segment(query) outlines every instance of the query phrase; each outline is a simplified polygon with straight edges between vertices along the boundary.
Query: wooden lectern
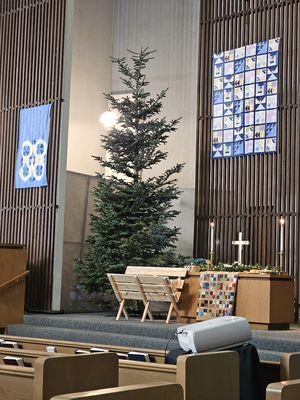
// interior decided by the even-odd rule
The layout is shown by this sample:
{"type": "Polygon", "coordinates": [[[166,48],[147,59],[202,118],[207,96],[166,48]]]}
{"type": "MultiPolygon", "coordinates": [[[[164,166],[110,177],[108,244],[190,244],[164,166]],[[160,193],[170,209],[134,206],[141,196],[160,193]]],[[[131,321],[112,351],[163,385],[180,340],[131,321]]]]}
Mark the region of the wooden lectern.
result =
{"type": "Polygon", "coordinates": [[[18,324],[23,322],[25,293],[25,278],[30,272],[26,271],[27,255],[27,251],[24,245],[12,245],[0,244],[0,328],[5,328],[10,324],[18,324]]]}

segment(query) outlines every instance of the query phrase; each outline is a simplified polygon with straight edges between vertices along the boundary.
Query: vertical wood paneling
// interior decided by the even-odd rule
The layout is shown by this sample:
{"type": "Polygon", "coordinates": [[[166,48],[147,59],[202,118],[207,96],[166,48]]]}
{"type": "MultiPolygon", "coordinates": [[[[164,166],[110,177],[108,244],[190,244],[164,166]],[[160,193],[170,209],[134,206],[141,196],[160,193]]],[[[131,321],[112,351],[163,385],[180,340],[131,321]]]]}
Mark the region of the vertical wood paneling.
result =
{"type": "Polygon", "coordinates": [[[248,263],[278,266],[279,236],[279,217],[283,216],[286,220],[285,237],[285,265],[286,271],[296,276],[296,299],[299,304],[299,273],[300,269],[299,222],[300,209],[299,200],[299,168],[300,158],[299,129],[300,41],[300,0],[201,0],[199,41],[198,110],[196,192],[194,249],[195,257],[208,256],[208,221],[214,219],[217,234],[216,253],[216,261],[235,261],[237,252],[230,243],[237,237],[238,231],[243,230],[245,239],[251,240],[251,245],[245,249],[244,261],[248,263]],[[211,102],[212,80],[207,78],[212,76],[212,57],[214,53],[273,38],[281,37],[279,91],[279,136],[280,146],[278,154],[261,155],[215,160],[211,160],[211,123],[212,115],[211,102]]]}
{"type": "Polygon", "coordinates": [[[0,190],[0,243],[24,243],[29,250],[28,265],[31,273],[27,283],[26,304],[29,309],[51,309],[52,281],[57,178],[58,170],[59,135],[62,95],[62,82],[65,0],[2,0],[0,4],[0,190]],[[48,153],[48,186],[44,188],[14,189],[14,171],[18,137],[18,116],[21,108],[41,105],[53,103],[48,153]]]}

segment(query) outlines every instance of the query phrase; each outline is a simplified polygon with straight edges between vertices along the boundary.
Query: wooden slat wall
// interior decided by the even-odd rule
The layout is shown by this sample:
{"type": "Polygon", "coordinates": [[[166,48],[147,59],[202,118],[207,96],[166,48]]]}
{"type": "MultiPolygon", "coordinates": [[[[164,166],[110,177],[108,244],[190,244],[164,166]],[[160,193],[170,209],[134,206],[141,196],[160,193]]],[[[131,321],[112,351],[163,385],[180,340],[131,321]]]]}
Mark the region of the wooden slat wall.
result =
{"type": "Polygon", "coordinates": [[[62,76],[65,0],[1,0],[0,5],[0,243],[23,243],[28,247],[29,253],[28,264],[31,272],[27,284],[27,308],[47,310],[51,308],[55,215],[58,162],[59,136],[62,95],[62,76]],[[14,189],[14,172],[18,135],[18,116],[21,108],[45,104],[49,102],[53,103],[52,116],[48,154],[48,186],[44,188],[35,188],[26,190],[14,189]]]}
{"type": "Polygon", "coordinates": [[[202,0],[200,14],[199,64],[197,160],[194,255],[198,257],[208,255],[208,229],[210,219],[216,223],[216,261],[234,261],[237,254],[231,243],[241,230],[244,234],[244,238],[251,240],[251,245],[244,251],[244,262],[278,265],[279,237],[279,217],[283,216],[286,220],[285,235],[285,265],[288,272],[296,276],[296,298],[298,303],[300,262],[299,185],[300,153],[299,119],[300,55],[300,0],[202,0]],[[215,160],[211,160],[211,125],[212,57],[213,53],[268,39],[275,37],[281,37],[280,72],[280,103],[279,112],[280,150],[278,154],[261,155],[215,160]]]}

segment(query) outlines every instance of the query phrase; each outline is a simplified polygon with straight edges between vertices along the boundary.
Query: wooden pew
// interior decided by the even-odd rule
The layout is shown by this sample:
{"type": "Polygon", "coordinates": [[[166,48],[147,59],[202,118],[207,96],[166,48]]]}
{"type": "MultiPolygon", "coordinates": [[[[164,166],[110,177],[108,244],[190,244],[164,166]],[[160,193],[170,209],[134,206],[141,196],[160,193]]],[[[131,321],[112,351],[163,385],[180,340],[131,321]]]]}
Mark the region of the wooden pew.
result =
{"type": "MultiPolygon", "coordinates": [[[[213,353],[206,353],[190,356],[181,356],[178,360],[177,365],[166,365],[161,362],[141,362],[125,360],[119,360],[119,381],[120,385],[130,385],[134,384],[160,382],[179,383],[183,388],[186,400],[195,400],[203,397],[209,400],[215,400],[219,399],[219,392],[222,391],[223,395],[223,400],[238,400],[239,394],[239,362],[237,353],[228,351],[213,353]],[[219,383],[217,387],[215,384],[216,378],[219,383]],[[199,371],[201,371],[201,379],[199,379],[199,371]]],[[[29,342],[34,345],[34,352],[37,347],[42,350],[47,345],[55,346],[59,352],[67,349],[68,354],[74,354],[75,349],[89,349],[95,346],[94,344],[85,344],[73,342],[45,341],[41,339],[36,339],[36,343],[33,338],[22,338],[10,337],[15,341],[22,345],[24,349],[28,349],[29,342]],[[58,343],[62,344],[61,348],[58,343]]],[[[110,350],[116,351],[133,350],[128,348],[113,346],[109,346],[110,350]]],[[[163,352],[158,352],[159,356],[164,360],[164,356],[163,352]]]]}
{"type": "Polygon", "coordinates": [[[55,395],[60,394],[104,388],[114,387],[118,385],[118,363],[117,356],[112,353],[104,353],[102,354],[97,354],[74,356],[43,357],[35,359],[34,368],[15,366],[0,365],[0,398],[7,400],[49,400],[55,395]]]}
{"type": "Polygon", "coordinates": [[[181,386],[176,384],[155,383],[150,385],[137,385],[92,391],[80,393],[75,393],[64,395],[55,396],[52,400],[78,400],[82,399],[89,400],[153,400],[183,400],[183,394],[181,386]]]}
{"type": "Polygon", "coordinates": [[[295,380],[285,381],[270,384],[267,388],[266,395],[266,400],[299,400],[300,398],[300,379],[295,380]]]}
{"type": "MultiPolygon", "coordinates": [[[[5,335],[0,335],[0,339],[13,341],[17,341],[24,350],[30,350],[45,351],[47,346],[55,346],[59,353],[70,354],[74,354],[74,351],[79,348],[84,350],[88,350],[93,347],[100,347],[114,352],[127,353],[130,351],[136,351],[148,353],[150,356],[151,361],[157,364],[164,364],[165,357],[165,353],[163,350],[159,350],[138,348],[130,348],[123,346],[109,345],[81,342],[77,342],[57,340],[38,338],[24,337],[5,335]]],[[[294,379],[300,379],[300,352],[298,353],[292,353],[282,356],[280,362],[266,361],[262,361],[261,364],[265,378],[268,383],[294,379]]],[[[129,361],[120,360],[120,366],[124,363],[129,361]]],[[[163,368],[167,368],[167,365],[159,365],[163,368]]],[[[130,361],[130,363],[134,363],[134,361],[130,361]]]]}
{"type": "MultiPolygon", "coordinates": [[[[89,350],[90,348],[95,346],[108,349],[115,352],[127,353],[133,350],[148,353],[153,362],[149,363],[124,360],[119,360],[119,377],[120,385],[134,384],[142,382],[148,383],[158,381],[164,381],[174,383],[180,379],[178,369],[175,365],[165,365],[164,360],[165,356],[164,351],[147,349],[135,349],[122,346],[102,345],[97,345],[90,343],[74,342],[35,338],[31,338],[2,335],[0,339],[17,341],[22,346],[24,350],[37,350],[41,351],[45,350],[46,346],[55,346],[59,353],[74,354],[75,349],[89,350]]],[[[300,378],[300,353],[293,353],[283,356],[280,363],[276,362],[261,362],[265,385],[282,380],[286,380],[300,378]]],[[[184,367],[186,372],[188,367],[184,367]]],[[[186,373],[182,375],[186,377],[186,373]]]]}

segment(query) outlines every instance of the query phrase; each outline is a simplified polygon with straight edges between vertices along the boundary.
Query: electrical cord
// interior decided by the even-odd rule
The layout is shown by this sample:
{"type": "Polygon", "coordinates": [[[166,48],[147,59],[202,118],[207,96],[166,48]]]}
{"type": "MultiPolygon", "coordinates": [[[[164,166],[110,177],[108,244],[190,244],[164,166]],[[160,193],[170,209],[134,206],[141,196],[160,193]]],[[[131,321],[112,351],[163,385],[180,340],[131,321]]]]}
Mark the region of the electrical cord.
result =
{"type": "Polygon", "coordinates": [[[173,334],[171,338],[170,337],[166,345],[164,353],[164,354],[166,358],[167,352],[167,350],[170,343],[176,336],[177,338],[179,333],[180,334],[185,331],[183,330],[179,332],[173,334]]]}

